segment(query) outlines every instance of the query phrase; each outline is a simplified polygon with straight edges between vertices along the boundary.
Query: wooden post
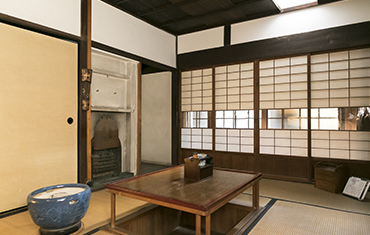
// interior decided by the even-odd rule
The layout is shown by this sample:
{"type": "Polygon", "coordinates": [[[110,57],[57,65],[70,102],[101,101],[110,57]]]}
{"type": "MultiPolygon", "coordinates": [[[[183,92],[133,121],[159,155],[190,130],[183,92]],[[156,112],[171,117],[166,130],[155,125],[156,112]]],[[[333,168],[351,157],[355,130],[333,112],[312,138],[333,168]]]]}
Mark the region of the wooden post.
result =
{"type": "Polygon", "coordinates": [[[111,194],[111,228],[114,228],[115,227],[116,213],[116,194],[112,193],[111,194]]]}
{"type": "Polygon", "coordinates": [[[207,215],[206,218],[206,224],[205,231],[205,235],[211,235],[211,215],[207,215]]]}
{"type": "Polygon", "coordinates": [[[201,235],[201,216],[197,214],[196,215],[196,235],[201,235]]]}
{"type": "Polygon", "coordinates": [[[253,186],[253,208],[257,209],[258,211],[259,207],[259,181],[257,181],[253,186]]]}

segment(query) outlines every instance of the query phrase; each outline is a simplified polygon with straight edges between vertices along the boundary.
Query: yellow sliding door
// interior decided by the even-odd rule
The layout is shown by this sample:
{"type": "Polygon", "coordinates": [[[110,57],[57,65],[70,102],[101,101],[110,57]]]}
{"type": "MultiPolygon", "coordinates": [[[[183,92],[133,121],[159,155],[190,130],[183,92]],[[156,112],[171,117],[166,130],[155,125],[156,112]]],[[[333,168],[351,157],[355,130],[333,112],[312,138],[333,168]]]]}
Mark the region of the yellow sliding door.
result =
{"type": "Polygon", "coordinates": [[[38,188],[55,184],[77,182],[77,114],[78,48],[77,44],[4,24],[0,24],[0,158],[0,212],[25,206],[27,195],[38,188]]]}

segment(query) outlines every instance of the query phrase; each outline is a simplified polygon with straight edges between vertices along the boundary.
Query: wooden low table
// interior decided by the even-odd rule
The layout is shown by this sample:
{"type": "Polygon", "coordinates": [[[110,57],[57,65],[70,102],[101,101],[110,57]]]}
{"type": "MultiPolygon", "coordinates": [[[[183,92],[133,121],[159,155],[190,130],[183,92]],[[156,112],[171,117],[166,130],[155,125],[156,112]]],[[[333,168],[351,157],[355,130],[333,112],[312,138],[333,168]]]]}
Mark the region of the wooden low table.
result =
{"type": "MultiPolygon", "coordinates": [[[[111,193],[111,230],[120,230],[116,225],[116,195],[120,195],[141,200],[167,208],[171,208],[177,211],[195,215],[195,234],[200,235],[202,228],[202,217],[205,217],[205,224],[204,229],[206,235],[211,235],[211,215],[222,207],[222,213],[216,213],[218,218],[212,218],[212,221],[218,221],[222,223],[222,217],[230,217],[229,213],[225,213],[228,208],[237,208],[237,210],[245,210],[243,217],[239,222],[230,222],[237,224],[226,234],[242,234],[262,212],[264,208],[259,206],[259,182],[262,177],[261,173],[255,173],[214,168],[213,173],[213,177],[208,178],[198,182],[184,180],[184,165],[180,165],[163,170],[139,176],[105,185],[106,190],[111,193]],[[249,187],[253,187],[253,197],[251,206],[239,205],[225,207],[229,202],[244,191],[249,187]]],[[[124,231],[120,234],[136,234],[137,232],[124,231]]],[[[222,233],[212,231],[216,234],[226,233],[221,229],[222,233]]],[[[173,226],[179,226],[175,222],[173,226]]],[[[242,214],[239,211],[234,213],[242,214]]],[[[133,221],[132,216],[129,221],[133,221]]],[[[218,227],[215,223],[213,227],[218,227]]],[[[166,219],[171,218],[167,215],[166,219]]]]}

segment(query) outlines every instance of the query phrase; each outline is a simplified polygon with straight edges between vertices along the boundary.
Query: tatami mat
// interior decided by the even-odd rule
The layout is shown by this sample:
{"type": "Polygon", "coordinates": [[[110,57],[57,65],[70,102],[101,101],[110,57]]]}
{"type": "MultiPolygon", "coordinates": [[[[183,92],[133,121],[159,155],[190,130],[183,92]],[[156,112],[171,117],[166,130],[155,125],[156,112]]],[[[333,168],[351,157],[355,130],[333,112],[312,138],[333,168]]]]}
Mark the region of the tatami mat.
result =
{"type": "MultiPolygon", "coordinates": [[[[279,199],[303,203],[313,205],[317,205],[322,207],[354,212],[366,214],[370,215],[370,193],[368,193],[365,200],[361,202],[355,199],[344,196],[341,194],[336,194],[315,188],[313,184],[300,183],[277,180],[265,179],[260,180],[260,196],[263,197],[279,199]]],[[[245,192],[249,194],[251,193],[251,188],[245,192]]]]}
{"type": "Polygon", "coordinates": [[[308,205],[283,201],[277,201],[250,232],[248,235],[313,235],[366,235],[370,234],[370,216],[317,207],[308,205]]]}

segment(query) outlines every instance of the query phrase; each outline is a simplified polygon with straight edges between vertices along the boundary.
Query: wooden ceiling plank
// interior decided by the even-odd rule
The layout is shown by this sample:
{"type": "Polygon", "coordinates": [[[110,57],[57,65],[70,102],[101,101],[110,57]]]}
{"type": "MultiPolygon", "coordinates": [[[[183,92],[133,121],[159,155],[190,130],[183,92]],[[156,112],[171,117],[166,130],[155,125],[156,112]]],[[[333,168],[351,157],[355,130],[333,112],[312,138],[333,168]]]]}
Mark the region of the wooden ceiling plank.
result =
{"type": "Polygon", "coordinates": [[[181,2],[170,4],[164,5],[160,7],[155,8],[141,12],[138,13],[139,16],[144,16],[152,14],[161,12],[172,9],[172,8],[179,7],[183,5],[198,1],[200,0],[186,0],[181,2]]]}

